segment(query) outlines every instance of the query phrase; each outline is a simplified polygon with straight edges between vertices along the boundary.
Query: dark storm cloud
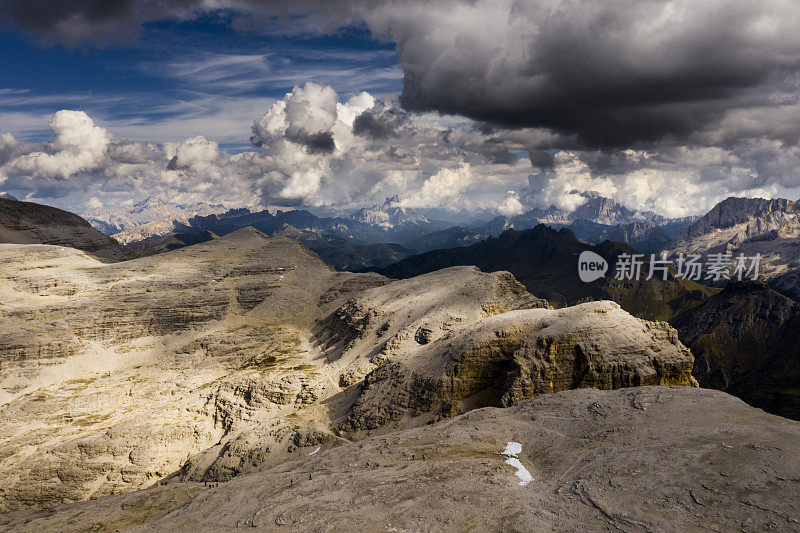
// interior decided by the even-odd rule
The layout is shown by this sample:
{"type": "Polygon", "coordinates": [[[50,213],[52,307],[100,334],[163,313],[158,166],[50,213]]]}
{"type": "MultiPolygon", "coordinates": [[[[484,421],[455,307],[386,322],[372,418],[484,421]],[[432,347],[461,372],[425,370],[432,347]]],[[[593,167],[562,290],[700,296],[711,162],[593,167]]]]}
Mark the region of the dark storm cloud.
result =
{"type": "Polygon", "coordinates": [[[166,17],[186,15],[196,2],[176,0],[168,1],[116,0],[24,0],[0,0],[0,19],[5,19],[15,26],[24,31],[42,35],[47,42],[59,42],[72,47],[87,42],[104,44],[111,42],[129,41],[136,37],[141,23],[166,17]]]}
{"type": "Polygon", "coordinates": [[[332,133],[328,132],[321,132],[313,134],[300,136],[291,140],[306,147],[306,151],[310,154],[331,154],[335,149],[335,144],[332,133]]]}
{"type": "Polygon", "coordinates": [[[461,144],[464,149],[480,154],[490,159],[493,163],[500,164],[512,164],[520,158],[510,151],[507,145],[500,139],[494,139],[490,138],[476,142],[472,142],[468,141],[461,144]]]}
{"type": "Polygon", "coordinates": [[[795,78],[800,68],[800,12],[794,2],[775,0],[752,2],[748,0],[619,0],[566,2],[482,0],[455,8],[453,3],[433,4],[423,12],[386,9],[368,17],[371,29],[396,41],[405,77],[400,101],[407,110],[455,114],[509,127],[545,127],[563,134],[574,134],[587,146],[625,146],[656,141],[667,137],[684,138],[724,117],[728,111],[753,105],[754,87],[762,92],[755,97],[765,103],[770,98],[771,85],[790,79],[796,95],[795,78]]]}
{"type": "MultiPolygon", "coordinates": [[[[660,141],[734,145],[742,136],[779,138],[785,141],[800,138],[800,122],[786,120],[786,112],[764,113],[781,105],[797,105],[797,80],[800,73],[800,13],[794,0],[563,0],[475,0],[315,1],[221,0],[209,3],[198,0],[124,1],[70,0],[65,2],[0,0],[0,11],[18,27],[73,45],[83,40],[102,42],[134,33],[142,22],[167,17],[189,17],[211,8],[227,8],[258,21],[288,14],[305,14],[307,24],[320,31],[330,31],[340,24],[361,21],[376,37],[395,42],[404,78],[400,101],[407,110],[459,115],[504,128],[545,128],[592,148],[648,146],[660,141]],[[744,113],[757,108],[759,118],[747,132],[723,123],[731,113],[744,113]]],[[[392,132],[375,117],[363,116],[357,125],[359,135],[389,136],[392,132]]]]}
{"type": "Polygon", "coordinates": [[[353,125],[353,134],[374,139],[386,139],[392,136],[397,136],[391,125],[381,122],[369,111],[365,111],[355,118],[353,125]]]}
{"type": "Polygon", "coordinates": [[[356,117],[353,123],[353,133],[359,136],[369,138],[375,140],[384,140],[393,137],[397,137],[401,128],[408,122],[408,114],[403,112],[397,108],[389,105],[383,102],[378,102],[373,108],[365,111],[356,117]]]}
{"type": "Polygon", "coordinates": [[[303,15],[307,25],[319,30],[330,31],[351,20],[353,3],[345,0],[221,0],[213,2],[200,0],[0,0],[0,19],[5,19],[21,30],[43,36],[47,42],[57,42],[72,46],[88,43],[104,45],[114,42],[125,42],[135,38],[142,23],[166,19],[184,19],[194,17],[204,13],[228,10],[239,15],[234,21],[234,27],[254,29],[275,17],[286,17],[290,15],[303,15]]]}
{"type": "Polygon", "coordinates": [[[22,2],[13,0],[5,0],[0,5],[3,13],[14,21],[20,28],[30,31],[47,31],[56,27],[65,20],[77,19],[96,24],[110,20],[130,18],[133,13],[132,7],[136,4],[135,0],[117,0],[110,2],[106,0],[61,0],[57,2],[50,0],[26,0],[22,2]]]}
{"type": "Polygon", "coordinates": [[[528,152],[531,162],[532,166],[539,168],[545,169],[549,169],[553,167],[554,163],[554,157],[552,153],[542,150],[529,150],[528,152]]]}

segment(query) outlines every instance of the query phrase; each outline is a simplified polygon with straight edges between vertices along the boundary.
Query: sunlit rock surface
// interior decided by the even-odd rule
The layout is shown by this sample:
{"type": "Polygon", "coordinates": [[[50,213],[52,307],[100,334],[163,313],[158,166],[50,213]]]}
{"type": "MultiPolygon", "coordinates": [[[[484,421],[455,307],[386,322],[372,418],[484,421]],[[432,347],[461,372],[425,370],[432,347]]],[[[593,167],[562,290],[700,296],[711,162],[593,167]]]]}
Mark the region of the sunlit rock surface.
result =
{"type": "Polygon", "coordinates": [[[508,405],[533,395],[576,387],[611,388],[643,384],[691,384],[692,357],[667,325],[636,320],[611,302],[597,302],[559,310],[549,309],[506,272],[484,273],[473,267],[456,267],[393,283],[379,275],[336,272],[298,243],[245,229],[218,239],[161,255],[107,265],[78,250],[42,245],[0,245],[0,331],[0,512],[45,507],[145,488],[170,475],[185,482],[218,483],[250,471],[280,464],[303,450],[329,447],[380,432],[419,426],[479,407],[508,405]]]}

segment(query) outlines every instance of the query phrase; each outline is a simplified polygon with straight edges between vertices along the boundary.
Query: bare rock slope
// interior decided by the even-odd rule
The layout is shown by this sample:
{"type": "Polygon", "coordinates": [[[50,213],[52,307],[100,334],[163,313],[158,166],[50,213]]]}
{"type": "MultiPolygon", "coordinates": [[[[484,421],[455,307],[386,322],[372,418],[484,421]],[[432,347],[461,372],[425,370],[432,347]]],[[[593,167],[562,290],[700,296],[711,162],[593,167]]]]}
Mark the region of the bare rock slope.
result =
{"type": "Polygon", "coordinates": [[[70,247],[85,251],[105,260],[123,260],[134,256],[116,241],[93,228],[88,222],[77,215],[52,207],[34,203],[17,201],[0,197],[0,243],[29,244],[45,244],[70,247]]]}
{"type": "Polygon", "coordinates": [[[540,396],[505,409],[479,409],[432,426],[398,432],[297,457],[274,467],[255,471],[213,488],[174,479],[140,492],[62,507],[50,512],[20,512],[0,517],[0,527],[8,531],[229,531],[240,528],[258,531],[747,531],[763,530],[798,531],[800,524],[797,502],[800,497],[800,424],[756,410],[723,392],[681,387],[644,387],[611,391],[585,389],[540,396]]]}
{"type": "Polygon", "coordinates": [[[749,404],[781,416],[800,420],[800,331],[800,305],[770,289],[765,283],[752,281],[729,282],[724,290],[708,299],[703,304],[672,320],[671,324],[678,330],[681,340],[690,347],[695,357],[693,373],[703,387],[719,389],[739,397],[749,404]]]}
{"type": "Polygon", "coordinates": [[[506,272],[484,273],[473,267],[456,267],[393,283],[379,275],[336,272],[296,242],[245,229],[208,242],[151,257],[107,265],[75,249],[38,245],[0,245],[0,331],[0,512],[43,507],[146,488],[173,473],[184,482],[222,482],[247,472],[280,464],[302,449],[325,448],[377,433],[419,426],[478,407],[507,405],[537,394],[579,387],[611,388],[654,384],[691,384],[692,356],[666,324],[636,320],[611,302],[596,302],[553,311],[506,272]]]}

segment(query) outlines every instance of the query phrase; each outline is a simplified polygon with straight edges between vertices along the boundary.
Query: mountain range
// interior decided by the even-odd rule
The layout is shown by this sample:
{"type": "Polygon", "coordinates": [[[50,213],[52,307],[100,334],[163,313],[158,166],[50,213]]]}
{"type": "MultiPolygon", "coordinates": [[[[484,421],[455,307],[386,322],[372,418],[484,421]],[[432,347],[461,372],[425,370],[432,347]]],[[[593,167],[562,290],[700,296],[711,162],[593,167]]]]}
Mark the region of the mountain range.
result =
{"type": "Polygon", "coordinates": [[[687,217],[670,219],[650,211],[641,211],[629,209],[615,200],[603,196],[596,192],[588,191],[581,194],[585,201],[573,210],[567,210],[552,206],[546,209],[532,209],[522,214],[508,217],[498,217],[491,222],[495,225],[503,223],[505,228],[526,229],[540,223],[557,226],[568,225],[576,221],[589,221],[607,226],[612,226],[637,222],[647,223],[656,226],[667,226],[677,224],[689,224],[697,217],[687,217]]]}
{"type": "MultiPolygon", "coordinates": [[[[610,240],[626,243],[645,253],[657,253],[670,239],[669,233],[690,223],[690,219],[667,219],[648,212],[635,212],[610,199],[587,193],[585,203],[572,213],[552,207],[547,210],[533,210],[516,217],[498,217],[491,221],[476,224],[451,226],[446,222],[431,218],[422,210],[401,207],[399,197],[387,198],[383,204],[355,210],[326,210],[326,216],[317,216],[309,211],[277,208],[255,211],[245,208],[221,211],[220,207],[203,204],[170,207],[165,201],[152,198],[117,211],[91,214],[90,221],[123,244],[135,246],[170,235],[211,232],[220,236],[250,225],[270,235],[286,230],[337,268],[353,270],[384,266],[410,255],[435,249],[469,245],[512,228],[527,229],[539,223],[571,228],[579,238],[594,243],[610,240]],[[334,248],[347,250],[343,253],[333,252],[334,248]]],[[[171,239],[172,244],[177,246],[182,239],[171,239]]]]}
{"type": "Polygon", "coordinates": [[[399,206],[400,200],[398,195],[386,199],[382,205],[378,205],[368,208],[363,208],[353,211],[345,212],[344,217],[360,222],[387,228],[392,228],[399,225],[412,223],[424,226],[429,225],[446,224],[429,218],[421,210],[399,206]]]}
{"type": "MultiPolygon", "coordinates": [[[[666,280],[617,281],[609,275],[590,283],[582,283],[578,277],[578,258],[581,253],[588,251],[598,254],[613,268],[620,253],[636,253],[625,244],[606,241],[598,245],[592,245],[580,240],[568,229],[555,230],[541,223],[533,229],[522,231],[508,230],[498,236],[464,247],[432,251],[406,258],[394,264],[373,270],[392,278],[404,278],[458,265],[474,265],[487,272],[507,270],[523,283],[529,291],[557,305],[570,305],[587,300],[612,299],[637,316],[653,320],[666,320],[697,304],[714,290],[670,274],[666,280]]],[[[647,275],[647,262],[642,271],[647,275]]]]}
{"type": "Polygon", "coordinates": [[[0,434],[2,441],[0,513],[144,488],[176,471],[185,482],[221,482],[263,466],[274,466],[302,453],[400,429],[419,427],[483,406],[507,406],[538,394],[589,386],[602,389],[663,384],[694,386],[691,354],[667,324],[638,320],[612,302],[593,302],[557,310],[531,294],[508,272],[484,273],[473,267],[457,267],[394,282],[376,274],[337,272],[295,241],[267,236],[253,229],[243,229],[207,242],[140,259],[104,264],[77,250],[47,245],[0,245],[4,302],[0,356],[4,378],[0,384],[0,434]]]}
{"type": "MultiPolygon", "coordinates": [[[[159,198],[149,197],[139,202],[135,202],[112,209],[93,208],[83,212],[82,216],[88,220],[92,225],[104,233],[111,235],[154,223],[159,223],[150,231],[142,234],[143,238],[137,240],[143,240],[149,237],[159,237],[171,232],[170,221],[182,222],[193,216],[223,212],[227,210],[224,206],[208,204],[203,202],[195,204],[173,204],[159,198]]],[[[119,238],[120,242],[127,244],[134,240],[129,238],[119,238]]]]}
{"type": "Polygon", "coordinates": [[[568,227],[581,238],[594,243],[602,242],[602,232],[606,231],[624,237],[633,232],[641,234],[646,230],[660,229],[657,238],[663,238],[662,233],[671,238],[695,221],[699,217],[668,218],[649,211],[633,211],[618,202],[594,192],[583,192],[585,201],[574,210],[566,210],[552,206],[546,209],[533,209],[519,215],[497,217],[479,229],[483,234],[496,235],[508,229],[525,230],[541,223],[557,228],[568,227]]]}
{"type": "MultiPolygon", "coordinates": [[[[731,282],[723,289],[710,287],[676,276],[673,269],[664,281],[658,278],[621,281],[611,278],[611,273],[591,283],[580,282],[577,273],[578,256],[588,250],[604,258],[612,270],[620,253],[635,253],[624,244],[608,242],[593,245],[580,241],[567,229],[555,230],[543,224],[519,233],[513,230],[466,247],[436,250],[406,258],[392,265],[374,270],[391,278],[405,278],[457,265],[475,265],[487,272],[507,270],[523,283],[529,291],[557,305],[570,305],[582,301],[604,299],[615,301],[633,315],[653,320],[669,320],[678,332],[680,338],[696,355],[694,374],[702,386],[725,390],[756,406],[789,418],[800,419],[800,375],[795,371],[800,353],[800,320],[797,303],[773,290],[763,282],[750,280],[731,282]]],[[[763,250],[768,261],[780,261],[780,250],[771,252],[775,257],[763,250]]],[[[647,273],[646,261],[641,272],[647,273]]]]}
{"type": "MultiPolygon", "coordinates": [[[[194,233],[177,233],[124,248],[91,228],[74,215],[41,205],[6,200],[6,220],[24,221],[38,232],[21,238],[19,231],[10,233],[8,221],[3,227],[6,242],[30,242],[68,244],[109,261],[161,253],[218,238],[218,234],[204,228],[214,228],[222,235],[250,226],[257,226],[276,236],[288,237],[316,251],[328,263],[342,270],[374,270],[393,278],[407,278],[454,266],[477,266],[486,272],[509,271],[526,286],[527,290],[561,307],[591,300],[611,299],[639,318],[671,321],[682,339],[697,355],[694,373],[702,385],[729,391],[755,405],[795,418],[800,410],[793,398],[800,377],[784,371],[785,379],[776,371],[796,357],[793,347],[798,346],[797,329],[792,326],[797,310],[793,301],[757,283],[742,283],[721,291],[671,275],[665,280],[618,281],[607,276],[592,283],[580,283],[574,266],[580,253],[592,250],[613,266],[620,253],[635,253],[624,244],[607,241],[595,246],[579,240],[569,229],[555,230],[543,224],[523,232],[508,230],[501,235],[471,244],[414,255],[414,251],[391,243],[365,245],[329,235],[323,228],[345,231],[338,219],[322,219],[303,211],[256,212],[242,210],[194,218],[187,221],[194,233]],[[312,229],[302,230],[281,221],[288,220],[312,229]],[[24,208],[29,219],[14,215],[24,208]]],[[[700,242],[744,223],[744,232],[760,223],[759,216],[784,217],[792,208],[792,203],[734,199],[725,201],[674,241],[690,244],[697,235],[700,242]]],[[[448,244],[448,238],[475,240],[466,228],[456,227],[431,234],[430,245],[448,244]]],[[[350,222],[358,230],[362,223],[350,222]]]]}
{"type": "Polygon", "coordinates": [[[761,256],[759,277],[767,282],[778,291],[794,299],[800,299],[800,217],[800,204],[786,199],[737,198],[731,197],[721,202],[710,211],[678,235],[664,250],[669,256],[675,257],[682,253],[707,255],[714,253],[729,253],[735,256],[742,254],[747,257],[761,256]]]}

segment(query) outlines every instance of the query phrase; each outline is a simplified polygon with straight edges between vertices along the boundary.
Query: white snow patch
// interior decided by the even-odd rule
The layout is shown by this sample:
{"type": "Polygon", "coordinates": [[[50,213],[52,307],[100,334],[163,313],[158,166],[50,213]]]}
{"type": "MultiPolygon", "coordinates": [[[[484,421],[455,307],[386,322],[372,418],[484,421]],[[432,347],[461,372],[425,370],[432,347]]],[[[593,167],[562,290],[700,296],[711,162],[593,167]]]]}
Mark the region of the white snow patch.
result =
{"type": "Polygon", "coordinates": [[[517,442],[508,442],[503,452],[500,452],[504,455],[515,457],[521,453],[522,449],[522,445],[517,442]]]}
{"type": "Polygon", "coordinates": [[[516,442],[508,442],[502,454],[507,456],[505,463],[516,468],[517,470],[515,474],[520,479],[519,484],[521,486],[525,486],[531,482],[533,478],[529,471],[524,467],[517,457],[522,451],[522,447],[520,443],[516,442]]]}
{"type": "Polygon", "coordinates": [[[320,451],[321,447],[317,447],[314,451],[308,454],[310,456],[315,454],[320,451]]]}

